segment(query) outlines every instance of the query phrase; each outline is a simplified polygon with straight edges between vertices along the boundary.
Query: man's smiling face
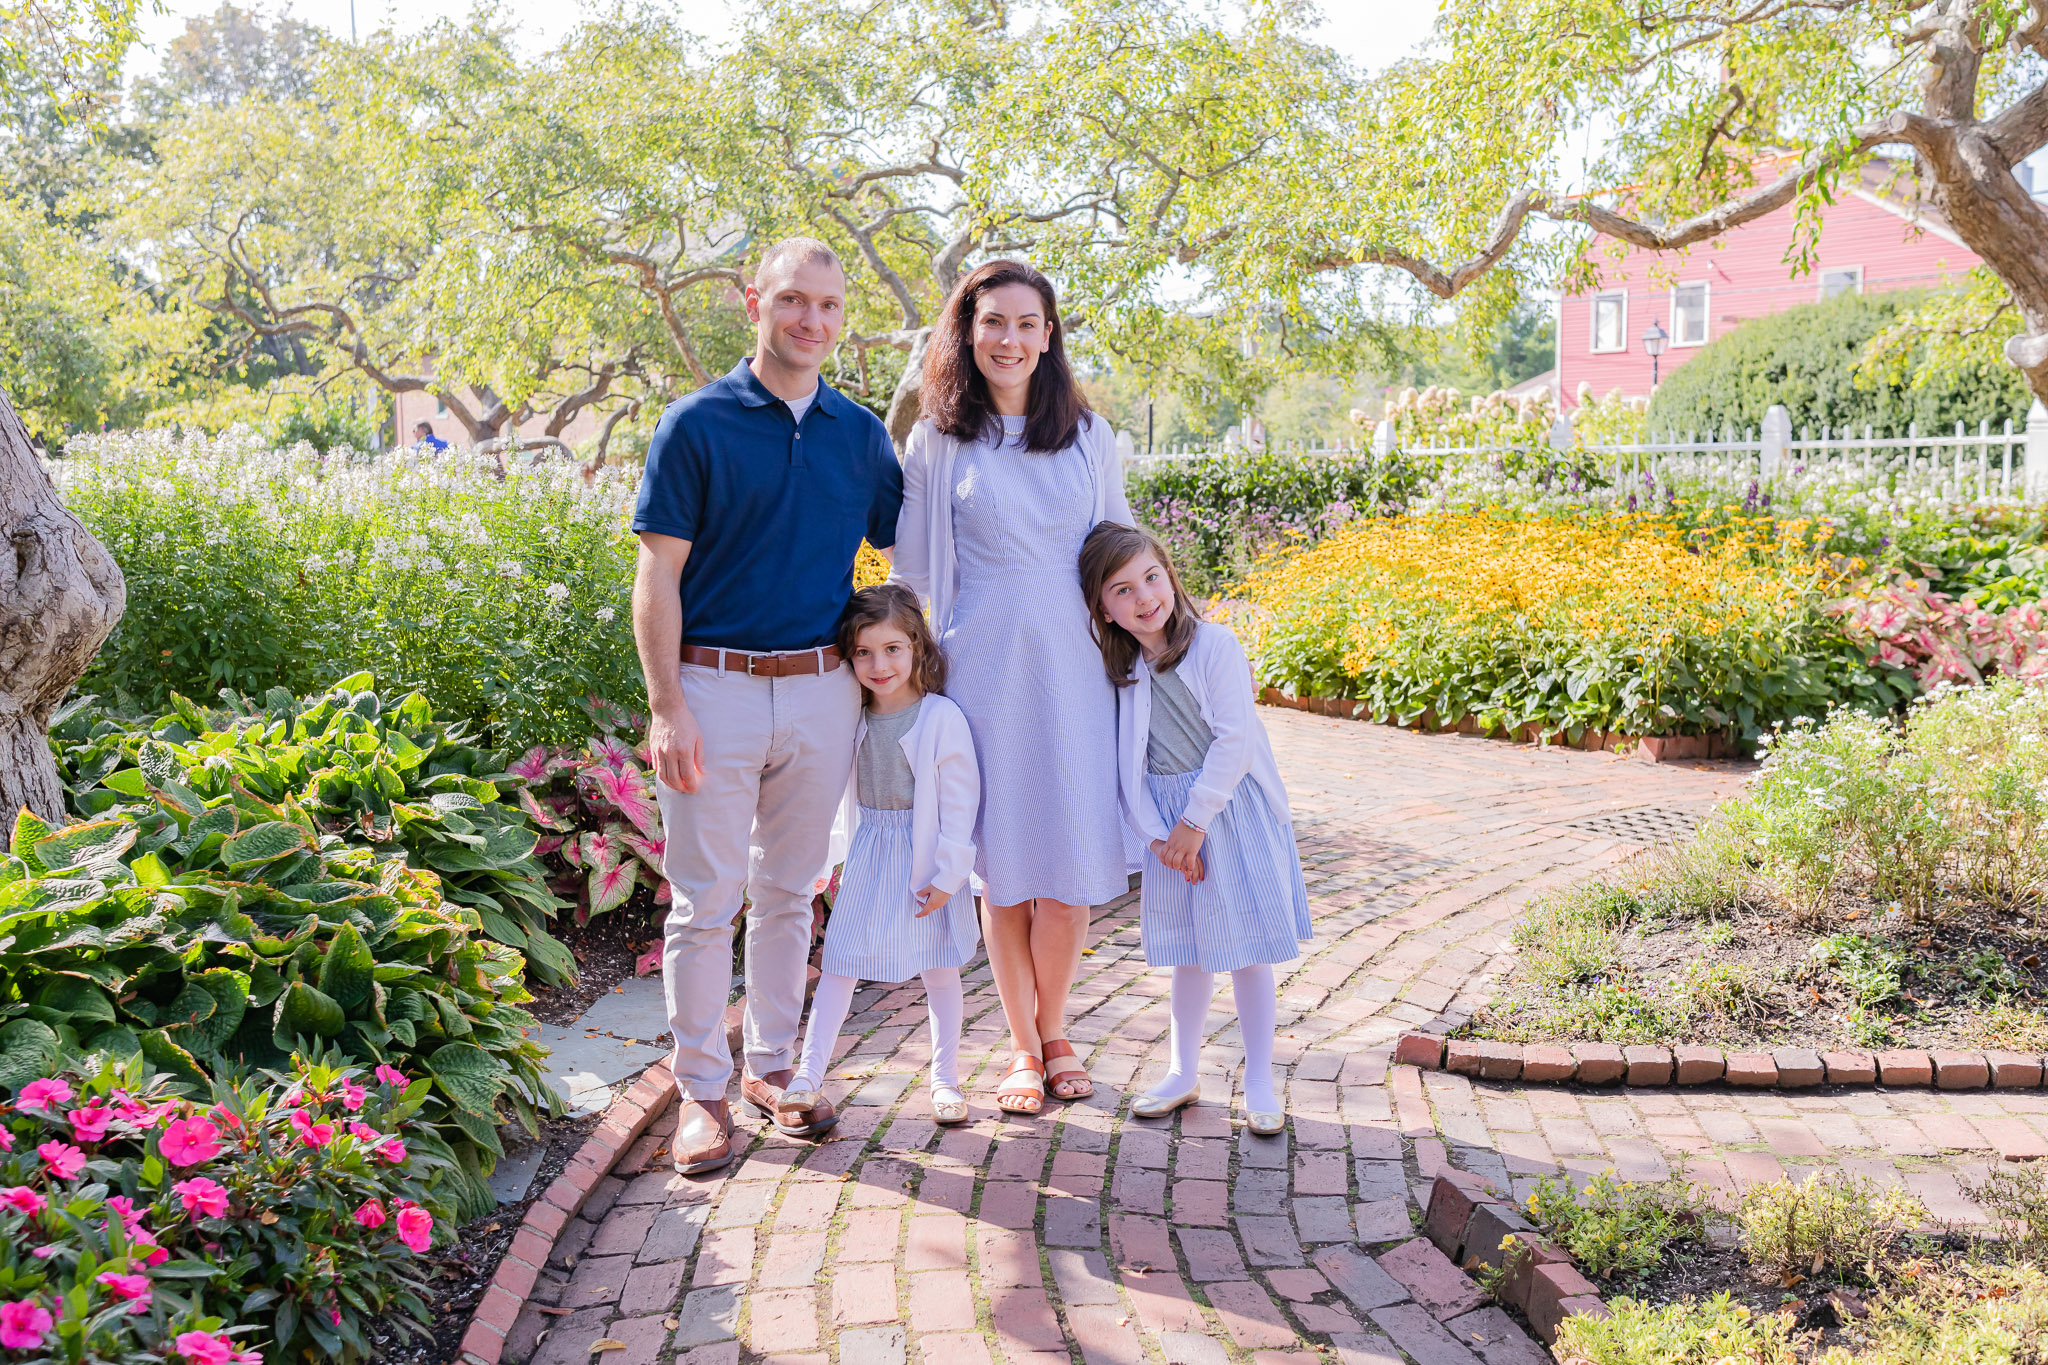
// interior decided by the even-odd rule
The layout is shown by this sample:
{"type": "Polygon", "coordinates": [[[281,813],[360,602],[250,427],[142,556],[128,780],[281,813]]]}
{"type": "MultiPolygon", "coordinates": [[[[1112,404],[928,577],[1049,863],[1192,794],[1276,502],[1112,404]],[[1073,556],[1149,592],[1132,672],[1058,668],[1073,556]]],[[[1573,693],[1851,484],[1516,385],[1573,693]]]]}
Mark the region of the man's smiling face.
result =
{"type": "Polygon", "coordinates": [[[794,371],[817,371],[833,351],[844,324],[846,280],[838,265],[824,261],[796,259],[778,263],[746,291],[748,313],[757,326],[758,353],[771,357],[780,365],[794,371]]]}

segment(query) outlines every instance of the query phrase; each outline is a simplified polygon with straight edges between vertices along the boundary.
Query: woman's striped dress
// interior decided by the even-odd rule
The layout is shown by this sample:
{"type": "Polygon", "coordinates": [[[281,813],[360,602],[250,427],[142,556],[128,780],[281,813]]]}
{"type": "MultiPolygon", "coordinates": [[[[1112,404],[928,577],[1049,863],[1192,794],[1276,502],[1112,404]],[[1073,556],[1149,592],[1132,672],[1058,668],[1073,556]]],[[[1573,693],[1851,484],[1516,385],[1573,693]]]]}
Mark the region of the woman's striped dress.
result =
{"type": "MultiPolygon", "coordinates": [[[[1292,960],[1312,935],[1305,885],[1290,821],[1271,809],[1259,784],[1247,775],[1209,826],[1201,850],[1206,877],[1193,886],[1147,850],[1141,890],[1141,939],[1148,965],[1195,966],[1212,973],[1292,960]]],[[[1153,673],[1150,730],[1147,743],[1147,788],[1162,820],[1171,828],[1185,810],[1212,736],[1191,693],[1170,668],[1153,673]]]]}

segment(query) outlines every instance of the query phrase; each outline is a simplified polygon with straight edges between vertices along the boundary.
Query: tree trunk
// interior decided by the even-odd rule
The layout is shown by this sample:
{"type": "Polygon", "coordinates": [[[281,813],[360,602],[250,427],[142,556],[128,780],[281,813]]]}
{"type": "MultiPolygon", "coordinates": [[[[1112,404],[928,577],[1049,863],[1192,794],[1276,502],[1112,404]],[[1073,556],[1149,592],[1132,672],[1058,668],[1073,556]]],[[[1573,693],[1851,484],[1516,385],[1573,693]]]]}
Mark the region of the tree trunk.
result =
{"type": "Polygon", "coordinates": [[[65,817],[62,790],[47,740],[48,719],[89,664],[125,608],[125,580],[117,563],[60,500],[4,390],[0,387],[0,528],[9,543],[0,549],[0,817],[11,832],[14,814],[24,806],[52,823],[65,817]]]}
{"type": "Polygon", "coordinates": [[[2033,395],[2048,405],[2048,248],[2048,211],[2023,188],[1979,129],[1958,136],[1949,155],[1926,158],[1933,172],[1934,198],[1958,236],[1991,268],[2011,294],[2025,331],[2006,342],[2005,357],[2021,370],[2033,395]]]}
{"type": "Polygon", "coordinates": [[[904,448],[910,433],[922,415],[921,396],[923,381],[922,369],[932,330],[926,326],[918,331],[910,347],[903,372],[893,392],[886,420],[887,429],[899,452],[904,448]]]}

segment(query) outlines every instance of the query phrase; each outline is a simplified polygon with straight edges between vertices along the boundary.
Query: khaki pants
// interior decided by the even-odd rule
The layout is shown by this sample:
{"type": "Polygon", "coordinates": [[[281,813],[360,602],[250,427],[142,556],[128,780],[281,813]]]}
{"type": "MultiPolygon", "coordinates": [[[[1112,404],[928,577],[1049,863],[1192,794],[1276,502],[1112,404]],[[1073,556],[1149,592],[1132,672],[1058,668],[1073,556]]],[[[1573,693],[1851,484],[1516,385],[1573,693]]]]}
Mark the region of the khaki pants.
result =
{"type": "Polygon", "coordinates": [[[680,1094],[689,1099],[723,1099],[733,1071],[722,1018],[729,998],[734,924],[746,899],[746,1005],[743,1043],[747,1074],[759,1076],[793,1065],[802,1013],[811,931],[811,904],[828,856],[831,828],[851,771],[860,692],[849,665],[821,675],[769,678],[682,664],[682,692],[703,737],[704,769],[699,791],[690,795],[656,782],[665,838],[663,869],[674,899],[665,923],[664,986],[674,1045],[671,1064],[680,1094]]]}

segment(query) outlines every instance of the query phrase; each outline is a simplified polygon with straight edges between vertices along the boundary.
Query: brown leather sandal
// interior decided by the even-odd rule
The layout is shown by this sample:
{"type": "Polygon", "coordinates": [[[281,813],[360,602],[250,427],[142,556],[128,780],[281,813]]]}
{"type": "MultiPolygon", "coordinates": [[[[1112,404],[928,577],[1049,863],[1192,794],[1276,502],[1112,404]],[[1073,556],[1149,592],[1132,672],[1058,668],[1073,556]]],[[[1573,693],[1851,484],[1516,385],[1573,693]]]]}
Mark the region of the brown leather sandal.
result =
{"type": "Polygon", "coordinates": [[[1009,1071],[999,1086],[996,1096],[997,1107],[1004,1112],[1028,1116],[1038,1114],[1042,1110],[1044,1091],[1044,1070],[1042,1062],[1034,1055],[1020,1051],[1016,1053],[1009,1071]]]}
{"type": "Polygon", "coordinates": [[[1073,1059],[1075,1065],[1069,1070],[1048,1073],[1047,1082],[1053,1095],[1064,1101],[1077,1101],[1093,1095],[1092,1081],[1081,1064],[1070,1041],[1062,1039],[1042,1041],[1043,1056],[1048,1066],[1057,1059],[1066,1058],[1073,1059]]]}

